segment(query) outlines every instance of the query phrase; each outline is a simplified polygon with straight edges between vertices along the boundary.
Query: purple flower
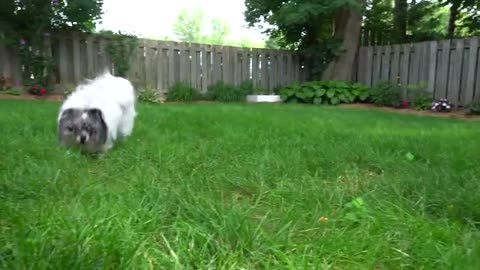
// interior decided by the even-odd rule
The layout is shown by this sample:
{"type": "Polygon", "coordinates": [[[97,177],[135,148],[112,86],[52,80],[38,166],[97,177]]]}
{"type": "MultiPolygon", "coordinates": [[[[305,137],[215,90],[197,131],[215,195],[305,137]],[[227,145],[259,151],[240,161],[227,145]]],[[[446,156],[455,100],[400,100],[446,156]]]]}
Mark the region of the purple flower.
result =
{"type": "Polygon", "coordinates": [[[58,6],[60,4],[59,0],[52,0],[51,3],[52,6],[58,6]]]}
{"type": "Polygon", "coordinates": [[[20,43],[23,47],[24,46],[27,44],[26,40],[22,39],[21,38],[20,43]]]}

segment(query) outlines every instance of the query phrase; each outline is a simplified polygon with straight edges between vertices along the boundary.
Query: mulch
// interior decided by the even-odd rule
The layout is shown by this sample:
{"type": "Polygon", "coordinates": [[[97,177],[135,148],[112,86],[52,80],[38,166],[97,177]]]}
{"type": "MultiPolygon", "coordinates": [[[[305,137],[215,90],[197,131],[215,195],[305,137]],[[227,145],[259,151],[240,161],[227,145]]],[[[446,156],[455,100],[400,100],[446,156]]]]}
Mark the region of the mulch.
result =
{"type": "Polygon", "coordinates": [[[4,94],[0,94],[0,99],[5,100],[29,100],[48,101],[55,101],[60,102],[64,100],[64,96],[62,95],[53,95],[39,96],[27,94],[17,95],[4,94]]]}
{"type": "MultiPolygon", "coordinates": [[[[399,109],[387,107],[380,107],[370,104],[365,104],[344,104],[338,105],[339,107],[364,110],[379,111],[390,112],[404,114],[411,114],[415,115],[436,117],[456,119],[462,120],[473,121],[480,121],[480,116],[475,116],[467,115],[462,111],[454,111],[446,113],[437,113],[429,111],[418,111],[413,109],[405,108],[399,109]]],[[[18,95],[20,96],[5,94],[0,94],[0,100],[25,100],[48,101],[62,102],[65,98],[63,95],[55,95],[37,96],[28,94],[18,95]]],[[[194,103],[211,103],[213,102],[207,101],[195,101],[194,103]]],[[[164,102],[170,104],[183,104],[180,102],[164,102]]]]}

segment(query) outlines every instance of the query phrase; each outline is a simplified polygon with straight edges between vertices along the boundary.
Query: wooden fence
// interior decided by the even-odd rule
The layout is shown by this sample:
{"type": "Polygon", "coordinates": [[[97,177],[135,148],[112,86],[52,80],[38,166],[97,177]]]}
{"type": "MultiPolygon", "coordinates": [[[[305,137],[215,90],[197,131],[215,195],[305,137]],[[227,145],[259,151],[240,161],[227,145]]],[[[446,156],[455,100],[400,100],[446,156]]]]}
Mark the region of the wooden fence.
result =
{"type": "Polygon", "coordinates": [[[403,85],[425,83],[427,91],[431,93],[434,99],[446,98],[458,107],[463,107],[474,100],[480,99],[480,91],[479,42],[478,38],[460,40],[445,40],[387,46],[369,47],[360,47],[357,64],[356,80],[371,87],[381,81],[386,81],[403,85]]]}
{"type": "MultiPolygon", "coordinates": [[[[302,56],[289,51],[232,47],[148,40],[140,40],[139,46],[135,50],[131,57],[128,78],[139,87],[151,87],[166,93],[170,85],[177,81],[183,81],[203,92],[207,90],[208,86],[220,80],[233,84],[238,85],[245,80],[252,80],[255,87],[272,91],[276,87],[286,85],[296,80],[301,81],[305,80],[307,73],[302,56]]],[[[114,68],[105,50],[108,40],[97,35],[89,35],[73,33],[45,37],[46,53],[52,56],[56,63],[56,67],[52,80],[56,86],[60,88],[80,82],[83,78],[92,78],[107,66],[114,68]]],[[[22,81],[21,71],[22,67],[17,50],[0,46],[0,74],[11,78],[14,84],[21,85],[22,81]]]]}

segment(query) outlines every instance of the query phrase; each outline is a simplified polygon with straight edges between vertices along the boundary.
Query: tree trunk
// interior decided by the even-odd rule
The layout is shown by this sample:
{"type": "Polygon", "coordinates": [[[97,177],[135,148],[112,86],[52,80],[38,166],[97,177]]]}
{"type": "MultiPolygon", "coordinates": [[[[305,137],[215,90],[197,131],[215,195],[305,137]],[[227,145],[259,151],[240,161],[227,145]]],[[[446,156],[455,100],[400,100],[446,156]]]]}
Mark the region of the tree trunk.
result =
{"type": "Polygon", "coordinates": [[[448,32],[447,36],[449,39],[453,39],[455,37],[456,23],[460,10],[460,5],[457,3],[453,3],[450,8],[449,22],[448,25],[448,32]]]}
{"type": "Polygon", "coordinates": [[[406,39],[407,23],[407,12],[408,7],[407,2],[406,0],[395,0],[394,11],[393,9],[394,17],[394,26],[393,30],[394,38],[394,42],[399,43],[404,43],[406,39]]]}
{"type": "Polygon", "coordinates": [[[335,28],[334,37],[342,40],[342,46],[346,51],[339,57],[328,65],[322,76],[322,80],[338,80],[349,81],[353,79],[353,74],[356,55],[359,47],[362,18],[361,12],[348,9],[341,9],[336,15],[334,20],[335,28]]]}

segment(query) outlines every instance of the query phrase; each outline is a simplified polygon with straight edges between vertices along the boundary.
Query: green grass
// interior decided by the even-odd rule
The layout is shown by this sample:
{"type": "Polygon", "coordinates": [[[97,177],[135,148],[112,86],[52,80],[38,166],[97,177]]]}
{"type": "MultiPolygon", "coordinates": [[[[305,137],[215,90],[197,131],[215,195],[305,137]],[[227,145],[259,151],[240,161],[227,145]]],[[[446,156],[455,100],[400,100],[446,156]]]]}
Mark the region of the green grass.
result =
{"type": "Polygon", "coordinates": [[[479,123],[327,107],[291,105],[232,105],[206,104],[141,106],[133,136],[102,159],[96,160],[59,148],[56,139],[56,118],[59,102],[0,101],[0,268],[5,269],[375,269],[477,269],[480,256],[480,148],[479,123]],[[329,222],[320,222],[320,217],[327,217],[329,222]],[[362,200],[365,204],[350,204],[362,200]]]}

